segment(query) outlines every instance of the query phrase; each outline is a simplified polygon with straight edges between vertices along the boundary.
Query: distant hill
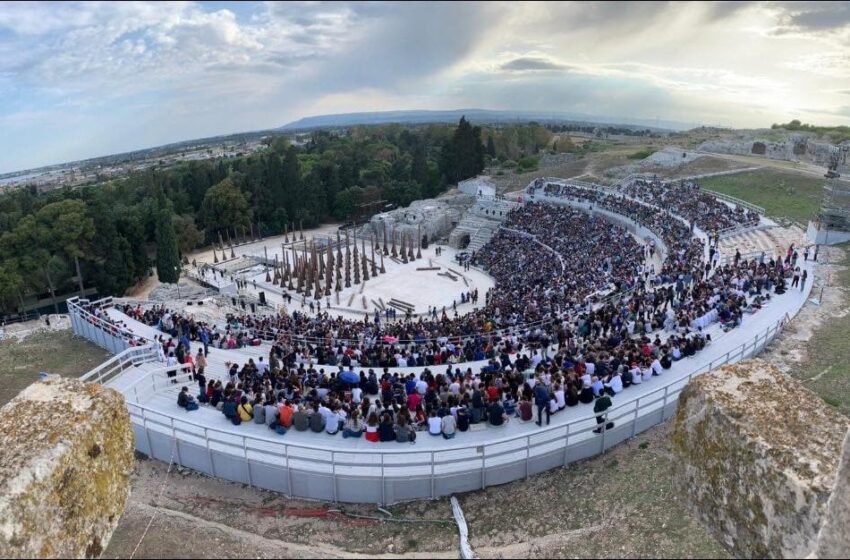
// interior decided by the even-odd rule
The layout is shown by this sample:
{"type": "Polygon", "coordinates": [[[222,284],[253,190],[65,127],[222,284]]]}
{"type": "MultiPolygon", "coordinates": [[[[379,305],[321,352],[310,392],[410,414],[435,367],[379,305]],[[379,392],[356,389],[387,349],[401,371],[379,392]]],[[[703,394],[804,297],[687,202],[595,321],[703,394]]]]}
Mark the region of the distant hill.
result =
{"type": "Polygon", "coordinates": [[[464,114],[471,122],[490,124],[531,121],[615,125],[645,128],[662,131],[674,130],[678,131],[693,128],[696,124],[665,120],[613,117],[603,117],[564,112],[542,111],[516,111],[479,109],[472,108],[453,110],[412,110],[352,113],[310,116],[296,120],[277,129],[283,131],[290,131],[358,125],[374,125],[394,123],[413,124],[436,123],[456,123],[464,114]]]}

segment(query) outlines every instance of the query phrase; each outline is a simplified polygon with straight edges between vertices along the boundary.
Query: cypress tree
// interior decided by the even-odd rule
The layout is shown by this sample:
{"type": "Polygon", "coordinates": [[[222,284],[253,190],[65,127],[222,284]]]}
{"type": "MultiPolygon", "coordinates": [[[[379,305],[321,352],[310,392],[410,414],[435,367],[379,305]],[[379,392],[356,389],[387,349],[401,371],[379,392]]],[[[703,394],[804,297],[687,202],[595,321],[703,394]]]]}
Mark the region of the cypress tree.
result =
{"type": "Polygon", "coordinates": [[[179,276],[179,270],[180,262],[176,236],[172,220],[172,213],[171,206],[164,194],[160,193],[157,213],[156,230],[156,242],[157,247],[156,262],[158,278],[162,283],[177,283],[179,276]]]}

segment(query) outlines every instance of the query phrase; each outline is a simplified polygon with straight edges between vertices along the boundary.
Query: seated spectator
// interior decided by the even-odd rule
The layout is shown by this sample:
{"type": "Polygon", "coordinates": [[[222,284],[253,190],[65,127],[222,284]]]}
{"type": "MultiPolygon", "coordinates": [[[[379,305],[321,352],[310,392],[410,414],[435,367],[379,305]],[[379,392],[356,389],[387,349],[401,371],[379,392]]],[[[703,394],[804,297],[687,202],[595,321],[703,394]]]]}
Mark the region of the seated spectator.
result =
{"type": "MultiPolygon", "coordinates": [[[[309,427],[309,416],[303,406],[304,405],[297,405],[297,407],[292,414],[291,419],[291,426],[297,431],[307,431],[309,427]]],[[[281,423],[286,427],[286,423],[285,421],[281,423]]]]}
{"type": "Polygon", "coordinates": [[[262,400],[261,395],[257,395],[254,400],[252,404],[252,410],[254,423],[259,424],[266,424],[265,407],[262,400]]]}
{"type": "Polygon", "coordinates": [[[623,391],[624,385],[621,377],[619,371],[612,374],[608,382],[604,383],[605,390],[609,395],[614,396],[618,394],[623,391]]]}
{"type": "Polygon", "coordinates": [[[456,423],[458,431],[464,432],[468,431],[470,425],[469,416],[468,410],[466,406],[462,404],[458,409],[456,423]]]}
{"type": "Polygon", "coordinates": [[[455,437],[456,429],[456,423],[455,419],[450,413],[442,417],[441,424],[441,432],[445,440],[446,439],[451,439],[455,437]]]}
{"type": "Polygon", "coordinates": [[[222,411],[225,417],[229,419],[238,423],[240,422],[239,415],[237,409],[238,406],[237,403],[229,399],[224,401],[223,402],[222,411]]]}
{"type": "Polygon", "coordinates": [[[178,395],[177,404],[188,411],[197,410],[198,408],[198,404],[195,400],[193,396],[189,392],[188,387],[183,386],[181,391],[178,395]]]}
{"type": "Polygon", "coordinates": [[[376,412],[370,413],[366,424],[365,431],[365,440],[372,442],[379,442],[379,422],[378,417],[376,412]]]}
{"type": "Polygon", "coordinates": [[[400,443],[415,443],[416,433],[412,426],[409,426],[406,415],[402,414],[399,418],[396,428],[396,441],[400,443]]]}
{"type": "Polygon", "coordinates": [[[501,405],[498,400],[493,400],[488,407],[488,416],[489,424],[493,426],[502,426],[507,420],[507,416],[504,409],[501,405]]]}
{"type": "Polygon", "coordinates": [[[357,408],[354,407],[344,425],[343,432],[343,438],[357,438],[361,437],[363,430],[363,425],[357,408]]]}
{"type": "Polygon", "coordinates": [[[591,387],[590,383],[585,382],[579,396],[579,401],[584,404],[588,404],[594,401],[594,392],[591,387]]]}
{"type": "Polygon", "coordinates": [[[437,411],[432,409],[430,415],[428,419],[428,430],[430,435],[434,436],[438,436],[442,434],[442,424],[441,420],[437,415],[437,411]]]}
{"type": "Polygon", "coordinates": [[[579,393],[577,389],[573,383],[570,384],[567,390],[565,402],[566,406],[569,407],[576,406],[579,402],[579,393]]]}
{"type": "MultiPolygon", "coordinates": [[[[295,410],[289,400],[284,400],[278,410],[279,423],[285,428],[288,429],[293,426],[295,410]]],[[[306,414],[304,416],[304,428],[297,431],[303,431],[307,429],[306,414]]]]}
{"type": "Polygon", "coordinates": [[[248,422],[252,420],[253,416],[253,409],[252,405],[248,402],[248,398],[246,396],[242,396],[239,404],[237,408],[237,412],[242,422],[248,422]]]}
{"type": "Polygon", "coordinates": [[[520,419],[524,422],[528,422],[532,420],[533,416],[533,408],[531,400],[524,394],[523,397],[519,404],[518,411],[518,415],[520,419]]]}
{"type": "Polygon", "coordinates": [[[395,428],[391,416],[387,413],[383,413],[379,427],[379,433],[380,441],[383,442],[393,441],[396,439],[395,428]]]}
{"type": "Polygon", "coordinates": [[[320,433],[324,431],[325,427],[325,416],[319,411],[319,402],[314,402],[313,407],[309,414],[309,426],[310,430],[316,433],[320,433]]]}

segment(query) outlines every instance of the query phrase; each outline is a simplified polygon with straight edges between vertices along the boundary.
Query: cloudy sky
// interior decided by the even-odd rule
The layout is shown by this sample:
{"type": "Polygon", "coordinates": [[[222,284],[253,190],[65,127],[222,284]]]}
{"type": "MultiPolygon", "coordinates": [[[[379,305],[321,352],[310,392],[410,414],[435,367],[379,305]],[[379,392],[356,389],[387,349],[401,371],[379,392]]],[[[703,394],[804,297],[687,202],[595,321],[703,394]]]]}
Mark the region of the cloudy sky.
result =
{"type": "Polygon", "coordinates": [[[377,110],[474,108],[566,111],[587,114],[755,127],[796,118],[820,124],[850,124],[850,2],[670,3],[286,3],[181,2],[177,3],[26,3],[1,2],[0,19],[0,172],[136,149],[205,136],[279,126],[306,115],[377,110]]]}

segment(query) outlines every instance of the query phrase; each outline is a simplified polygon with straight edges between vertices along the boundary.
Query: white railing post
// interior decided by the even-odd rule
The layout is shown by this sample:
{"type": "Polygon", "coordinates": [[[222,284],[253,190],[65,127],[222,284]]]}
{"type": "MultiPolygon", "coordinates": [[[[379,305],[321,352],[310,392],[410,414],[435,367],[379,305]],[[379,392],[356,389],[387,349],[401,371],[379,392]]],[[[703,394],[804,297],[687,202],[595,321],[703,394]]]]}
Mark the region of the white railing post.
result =
{"type": "Polygon", "coordinates": [[[338,503],[338,483],[336,473],[335,452],[331,451],[331,462],[332,472],[333,494],[333,503],[338,503]]]}
{"type": "Polygon", "coordinates": [[[284,450],[286,463],[287,477],[287,484],[288,498],[291,499],[293,498],[292,485],[292,470],[290,461],[289,450],[290,445],[284,445],[284,450]]]}
{"type": "Polygon", "coordinates": [[[214,477],[216,476],[215,467],[212,452],[210,446],[209,440],[208,429],[204,426],[204,440],[207,453],[210,471],[210,475],[214,477]]]}
{"type": "Polygon", "coordinates": [[[244,456],[246,465],[246,469],[248,484],[249,487],[253,486],[252,481],[251,464],[248,457],[247,440],[243,434],[242,439],[244,456]]]}
{"type": "Polygon", "coordinates": [[[432,450],[430,453],[430,480],[431,498],[434,499],[436,498],[435,493],[435,472],[434,457],[434,453],[432,450]]]}
{"type": "Polygon", "coordinates": [[[142,420],[143,432],[144,432],[147,445],[147,453],[150,458],[154,458],[153,453],[152,444],[147,426],[146,409],[142,407],[142,420]]]}
{"type": "Polygon", "coordinates": [[[381,505],[384,506],[386,505],[386,482],[384,472],[384,455],[382,452],[380,455],[381,459],[381,463],[380,467],[381,473],[380,480],[381,478],[381,505]]]}
{"type": "Polygon", "coordinates": [[[526,436],[526,441],[525,450],[526,454],[525,461],[525,479],[528,480],[530,471],[529,467],[530,455],[530,436],[526,436]]]}
{"type": "Polygon", "coordinates": [[[183,466],[182,463],[179,446],[179,441],[176,435],[176,430],[173,417],[170,417],[170,421],[171,425],[173,441],[178,465],[181,467],[183,466]]]}

